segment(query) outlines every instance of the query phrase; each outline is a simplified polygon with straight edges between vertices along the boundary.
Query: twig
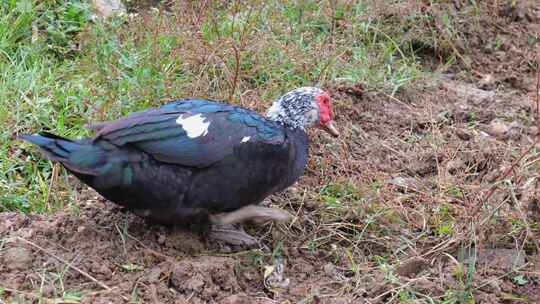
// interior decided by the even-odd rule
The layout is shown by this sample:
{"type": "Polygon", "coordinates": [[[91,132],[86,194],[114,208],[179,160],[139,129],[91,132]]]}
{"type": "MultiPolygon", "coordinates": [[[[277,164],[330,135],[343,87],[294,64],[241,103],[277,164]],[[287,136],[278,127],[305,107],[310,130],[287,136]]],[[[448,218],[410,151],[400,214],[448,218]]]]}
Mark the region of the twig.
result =
{"type": "Polygon", "coordinates": [[[530,145],[528,149],[523,152],[517,160],[513,162],[511,166],[500,176],[496,180],[492,185],[490,190],[472,212],[471,215],[474,218],[477,214],[487,202],[494,193],[498,187],[499,181],[506,179],[510,174],[526,155],[528,155],[531,150],[535,147],[538,142],[539,136],[534,143],[530,145]]]}
{"type": "Polygon", "coordinates": [[[402,101],[394,96],[390,95],[386,93],[381,90],[375,90],[377,93],[383,95],[392,101],[393,101],[406,107],[411,110],[413,109],[410,105],[402,101]]]}
{"type": "MultiPolygon", "coordinates": [[[[233,99],[237,86],[238,88],[238,81],[240,70],[241,55],[233,37],[232,42],[232,47],[234,51],[235,57],[235,68],[233,82],[231,83],[231,87],[229,95],[229,100],[233,99]]],[[[240,33],[239,38],[239,44],[240,50],[243,50],[245,46],[244,39],[246,33],[248,29],[248,25],[245,25],[240,33]]],[[[236,10],[233,15],[233,21],[231,25],[231,33],[235,32],[234,25],[235,27],[236,17],[238,13],[238,4],[236,1],[234,6],[236,10]]],[[[253,6],[250,6],[247,16],[247,20],[249,23],[251,19],[251,15],[253,11],[253,6]]],[[[240,99],[241,104],[243,107],[243,101],[244,100],[240,99]]]]}
{"type": "Polygon", "coordinates": [[[427,257],[450,247],[453,243],[458,243],[463,239],[460,237],[454,237],[437,244],[438,245],[433,246],[433,249],[429,250],[429,251],[418,256],[420,258],[428,259],[427,258],[427,257]]]}
{"type": "MultiPolygon", "coordinates": [[[[401,290],[410,286],[413,282],[414,281],[410,281],[406,283],[397,287],[391,288],[393,289],[388,290],[373,298],[371,300],[378,302],[378,299],[380,299],[388,295],[399,290],[401,290]]],[[[386,302],[389,303],[390,301],[386,302]]]]}
{"type": "MultiPolygon", "coordinates": [[[[122,231],[116,223],[115,225],[114,225],[120,237],[122,242],[124,255],[127,256],[126,241],[124,234],[123,235],[122,231]]],[[[125,232],[125,229],[124,230],[125,232]]]]}
{"type": "Polygon", "coordinates": [[[158,10],[159,21],[158,25],[155,29],[153,33],[153,42],[154,56],[160,56],[158,41],[159,34],[162,26],[163,19],[162,10],[158,10]]]}
{"type": "Polygon", "coordinates": [[[174,261],[175,259],[171,257],[160,253],[150,248],[143,243],[143,242],[131,235],[126,231],[125,234],[127,237],[137,242],[137,243],[148,251],[155,255],[165,259],[167,261],[174,261]]]}
{"type": "Polygon", "coordinates": [[[52,170],[51,177],[49,185],[49,189],[47,193],[46,201],[47,207],[47,211],[51,212],[51,206],[50,201],[51,193],[53,189],[55,184],[58,177],[58,173],[59,167],[58,163],[54,163],[52,170]]]}
{"type": "MultiPolygon", "coordinates": [[[[44,248],[36,244],[21,237],[16,237],[16,239],[20,240],[33,247],[47,254],[61,262],[65,264],[70,268],[76,271],[87,278],[108,291],[112,291],[112,288],[111,288],[105,284],[96,279],[86,272],[75,266],[70,264],[69,262],[55,255],[44,248]]],[[[126,297],[122,296],[125,300],[129,300],[126,297]]]]}
{"type": "Polygon", "coordinates": [[[484,287],[490,284],[491,283],[506,277],[513,273],[526,273],[528,272],[523,272],[519,270],[524,269],[531,264],[527,263],[525,264],[520,266],[497,277],[490,279],[486,280],[482,283],[480,283],[476,288],[475,286],[474,290],[479,290],[484,287]]]}
{"type": "MultiPolygon", "coordinates": [[[[508,185],[509,190],[511,195],[510,196],[514,204],[520,215],[525,227],[525,235],[522,246],[521,251],[525,245],[525,243],[529,238],[533,234],[530,228],[530,224],[528,222],[526,214],[524,213],[522,209],[522,205],[520,199],[519,201],[515,192],[514,187],[511,181],[507,180],[506,182],[508,185]]],[[[536,246],[537,251],[540,251],[540,248],[536,242],[533,242],[536,246]]]]}
{"type": "Polygon", "coordinates": [[[231,84],[231,90],[229,96],[229,100],[231,100],[234,96],[237,86],[238,79],[239,75],[240,63],[240,55],[239,51],[234,42],[233,41],[232,46],[235,56],[235,68],[233,81],[231,84]]]}
{"type": "Polygon", "coordinates": [[[489,221],[502,206],[506,203],[507,203],[508,199],[508,198],[504,200],[491,211],[489,215],[485,217],[481,222],[480,220],[480,225],[478,226],[482,226],[489,221]]]}
{"type": "Polygon", "coordinates": [[[536,141],[540,143],[540,59],[537,58],[536,61],[536,113],[536,126],[539,130],[536,130],[536,141]]]}
{"type": "MultiPolygon", "coordinates": [[[[289,231],[290,230],[300,217],[300,211],[301,213],[304,206],[304,205],[307,193],[307,191],[308,190],[304,189],[302,197],[300,201],[300,206],[299,206],[293,219],[288,226],[289,231]]],[[[289,201],[289,208],[290,206],[292,210],[293,209],[291,205],[290,200],[289,201]]]]}

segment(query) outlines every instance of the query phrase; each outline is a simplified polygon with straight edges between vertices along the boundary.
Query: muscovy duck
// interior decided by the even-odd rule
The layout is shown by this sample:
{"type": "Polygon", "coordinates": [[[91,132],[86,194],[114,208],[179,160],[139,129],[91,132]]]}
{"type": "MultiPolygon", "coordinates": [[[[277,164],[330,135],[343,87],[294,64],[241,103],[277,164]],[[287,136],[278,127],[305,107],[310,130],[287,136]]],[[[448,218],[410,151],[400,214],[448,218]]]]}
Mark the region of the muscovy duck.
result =
{"type": "MultiPolygon", "coordinates": [[[[278,221],[288,219],[288,213],[275,209],[256,206],[267,196],[290,186],[302,175],[308,159],[308,139],[305,128],[316,125],[334,136],[339,134],[333,123],[332,99],[325,91],[312,87],[302,87],[289,92],[273,103],[265,117],[245,108],[214,101],[198,99],[179,100],[157,108],[135,113],[115,121],[95,124],[89,127],[97,131],[95,137],[78,140],[71,140],[48,133],[37,135],[23,135],[21,138],[38,146],[43,154],[50,159],[61,163],[70,172],[110,201],[122,206],[142,217],[168,224],[207,222],[216,225],[230,225],[252,219],[256,221],[274,220],[278,221]]],[[[230,243],[251,243],[252,239],[242,231],[232,235],[229,229],[217,228],[214,237],[230,243]]]]}

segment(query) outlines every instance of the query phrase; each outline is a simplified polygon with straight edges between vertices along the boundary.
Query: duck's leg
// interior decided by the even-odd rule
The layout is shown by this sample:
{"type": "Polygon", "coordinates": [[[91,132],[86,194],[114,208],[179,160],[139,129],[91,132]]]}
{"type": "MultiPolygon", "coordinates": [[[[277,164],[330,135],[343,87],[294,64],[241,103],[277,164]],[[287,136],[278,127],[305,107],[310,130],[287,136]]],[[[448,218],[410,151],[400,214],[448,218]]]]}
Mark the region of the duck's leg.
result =
{"type": "Polygon", "coordinates": [[[252,221],[257,224],[261,224],[265,222],[271,221],[280,222],[286,221],[290,219],[290,214],[282,210],[278,209],[260,206],[252,205],[248,205],[232,212],[215,214],[210,216],[210,220],[213,224],[220,225],[233,224],[240,223],[248,221],[252,221]]]}
{"type": "Polygon", "coordinates": [[[292,217],[285,211],[277,209],[253,205],[249,205],[232,212],[216,214],[210,216],[210,221],[212,225],[210,233],[210,238],[235,245],[252,246],[258,244],[258,240],[248,234],[241,228],[236,228],[234,224],[242,223],[248,221],[252,221],[259,224],[269,221],[284,222],[292,217]]]}

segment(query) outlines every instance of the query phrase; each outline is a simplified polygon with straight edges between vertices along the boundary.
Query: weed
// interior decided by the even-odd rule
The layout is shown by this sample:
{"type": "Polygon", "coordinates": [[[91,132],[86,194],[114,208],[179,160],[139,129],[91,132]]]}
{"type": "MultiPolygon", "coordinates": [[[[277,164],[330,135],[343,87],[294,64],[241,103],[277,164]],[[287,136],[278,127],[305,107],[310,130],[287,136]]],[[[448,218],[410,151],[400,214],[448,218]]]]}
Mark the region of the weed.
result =
{"type": "Polygon", "coordinates": [[[66,293],[65,291],[62,297],[62,302],[67,303],[78,303],[82,300],[82,296],[80,292],[72,291],[67,291],[66,293]]]}
{"type": "Polygon", "coordinates": [[[331,207],[337,208],[347,203],[351,203],[356,204],[361,198],[359,192],[353,185],[349,184],[336,183],[332,183],[322,188],[320,192],[321,198],[331,207]]]}
{"type": "Polygon", "coordinates": [[[142,266],[131,263],[128,264],[126,264],[120,265],[121,270],[127,272],[135,272],[143,270],[145,268],[142,266]]]}

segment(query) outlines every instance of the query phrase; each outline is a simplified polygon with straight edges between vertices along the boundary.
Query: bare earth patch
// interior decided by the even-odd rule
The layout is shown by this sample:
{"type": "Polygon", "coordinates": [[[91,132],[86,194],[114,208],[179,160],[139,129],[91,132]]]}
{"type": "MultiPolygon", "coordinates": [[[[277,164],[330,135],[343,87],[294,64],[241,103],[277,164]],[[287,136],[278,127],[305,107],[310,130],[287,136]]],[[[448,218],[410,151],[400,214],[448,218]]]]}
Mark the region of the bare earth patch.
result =
{"type": "MultiPolygon", "coordinates": [[[[81,291],[83,303],[120,303],[141,298],[142,302],[166,303],[273,303],[269,296],[273,294],[264,286],[262,268],[256,261],[257,251],[232,254],[217,254],[206,251],[217,246],[206,244],[198,234],[150,225],[133,216],[125,214],[101,201],[95,200],[83,205],[80,217],[60,212],[53,216],[27,215],[16,213],[1,213],[0,218],[0,231],[3,241],[3,248],[0,254],[2,279],[0,283],[12,300],[19,298],[29,301],[41,298],[46,300],[63,293],[58,282],[62,280],[62,289],[81,291]]],[[[277,292],[279,298],[303,297],[325,284],[331,284],[333,273],[325,274],[323,262],[316,262],[317,256],[300,254],[288,264],[287,277],[291,276],[293,288],[277,292]]]]}

